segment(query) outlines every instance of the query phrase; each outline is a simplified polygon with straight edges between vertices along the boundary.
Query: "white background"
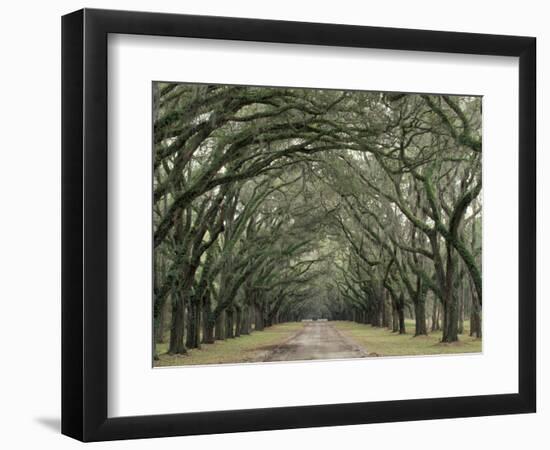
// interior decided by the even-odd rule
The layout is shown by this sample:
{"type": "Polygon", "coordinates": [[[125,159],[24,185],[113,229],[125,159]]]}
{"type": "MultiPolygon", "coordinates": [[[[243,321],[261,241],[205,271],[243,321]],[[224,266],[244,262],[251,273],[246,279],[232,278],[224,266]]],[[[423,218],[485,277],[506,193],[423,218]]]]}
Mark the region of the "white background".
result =
{"type": "MultiPolygon", "coordinates": [[[[83,6],[267,18],[511,34],[538,36],[539,100],[538,106],[539,188],[539,318],[549,317],[550,308],[541,301],[548,293],[550,282],[545,274],[548,269],[543,253],[550,250],[550,238],[540,231],[550,226],[547,208],[543,208],[543,199],[548,197],[549,184],[542,179],[544,169],[549,170],[550,158],[541,151],[549,136],[543,125],[546,120],[542,110],[549,106],[550,32],[547,27],[548,11],[543,10],[544,3],[535,1],[484,3],[466,0],[454,5],[438,1],[334,2],[299,3],[295,0],[274,2],[214,1],[183,4],[179,1],[146,2],[141,0],[101,2],[91,0],[85,4],[78,2],[20,2],[4,8],[0,21],[2,56],[1,84],[2,166],[1,189],[3,212],[1,227],[2,270],[1,297],[3,306],[0,333],[3,351],[0,391],[2,432],[0,442],[7,448],[25,448],[36,446],[51,448],[72,448],[82,445],[59,435],[60,319],[60,15],[83,6]]],[[[430,448],[445,439],[447,449],[480,448],[543,448],[548,445],[547,425],[550,418],[550,395],[547,386],[539,384],[539,413],[535,415],[511,416],[254,433],[98,444],[100,448],[134,448],[200,446],[203,450],[222,446],[226,449],[295,447],[305,445],[328,449],[345,444],[378,447],[430,448]]],[[[550,358],[547,349],[550,331],[539,326],[539,381],[548,378],[550,358]]]]}
{"type": "Polygon", "coordinates": [[[272,44],[210,41],[191,39],[117,35],[109,38],[109,188],[109,416],[119,416],[269,407],[505,393],[517,392],[517,328],[509,325],[517,322],[517,149],[518,59],[508,57],[489,57],[272,44]],[[151,325],[152,321],[151,188],[151,81],[158,79],[242,84],[281,85],[419,92],[460,93],[483,96],[483,186],[484,330],[483,355],[473,355],[245,365],[233,365],[151,369],[151,325]],[[187,386],[210,386],[206,397],[201,389],[181,389],[182,382],[187,386]],[[507,243],[507,261],[502,258],[503,242],[507,243]],[[231,379],[231,389],[220,383],[220,379],[231,379]]]}

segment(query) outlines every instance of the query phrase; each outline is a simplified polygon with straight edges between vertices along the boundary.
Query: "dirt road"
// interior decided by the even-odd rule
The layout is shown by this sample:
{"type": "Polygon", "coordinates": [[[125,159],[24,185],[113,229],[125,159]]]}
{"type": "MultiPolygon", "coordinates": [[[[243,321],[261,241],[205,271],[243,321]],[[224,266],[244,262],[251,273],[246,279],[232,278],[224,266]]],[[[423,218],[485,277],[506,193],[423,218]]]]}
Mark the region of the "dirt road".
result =
{"type": "Polygon", "coordinates": [[[294,361],[320,359],[336,359],[359,358],[366,356],[366,351],[357,344],[341,334],[328,322],[316,322],[304,322],[304,328],[294,336],[284,343],[273,350],[264,361],[294,361]]]}

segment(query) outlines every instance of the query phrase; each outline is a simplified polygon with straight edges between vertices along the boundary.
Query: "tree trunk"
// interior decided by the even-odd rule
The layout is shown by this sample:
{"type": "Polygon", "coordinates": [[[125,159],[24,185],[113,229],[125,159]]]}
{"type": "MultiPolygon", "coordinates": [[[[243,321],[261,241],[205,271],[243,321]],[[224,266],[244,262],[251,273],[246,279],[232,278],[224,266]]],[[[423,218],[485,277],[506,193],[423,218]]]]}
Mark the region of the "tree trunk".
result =
{"type": "Polygon", "coordinates": [[[419,295],[414,305],[415,307],[415,336],[423,335],[427,335],[426,314],[425,298],[419,295]]]}
{"type": "Polygon", "coordinates": [[[188,303],[187,326],[186,346],[189,350],[189,348],[200,348],[200,309],[198,303],[193,299],[188,303]]]}
{"type": "Polygon", "coordinates": [[[155,331],[154,329],[155,339],[155,343],[163,343],[164,341],[165,324],[166,318],[166,309],[165,305],[162,305],[159,311],[157,316],[154,321],[155,331]]]}
{"type": "Polygon", "coordinates": [[[202,342],[206,344],[211,344],[215,342],[214,333],[214,328],[215,322],[210,320],[204,320],[204,325],[202,342]]]}
{"type": "Polygon", "coordinates": [[[234,313],[233,309],[227,309],[225,312],[225,335],[226,339],[230,339],[235,337],[234,336],[233,323],[234,313]]]}
{"type": "Polygon", "coordinates": [[[235,331],[234,335],[235,337],[239,337],[241,332],[241,328],[242,314],[241,308],[236,307],[235,314],[235,331]]]}
{"type": "Polygon", "coordinates": [[[479,308],[473,301],[470,318],[470,336],[481,338],[482,336],[482,319],[479,308]]]}
{"type": "Polygon", "coordinates": [[[152,345],[153,351],[153,359],[158,360],[157,348],[156,343],[164,343],[164,338],[166,307],[166,294],[161,296],[159,292],[160,279],[165,277],[165,268],[164,259],[161,258],[159,263],[155,252],[153,282],[154,286],[153,290],[154,294],[153,313],[153,341],[152,345]]]}
{"type": "Polygon", "coordinates": [[[432,314],[432,325],[431,330],[432,332],[441,330],[440,319],[440,313],[441,307],[440,300],[436,297],[434,297],[434,300],[432,314]]]}
{"type": "Polygon", "coordinates": [[[383,327],[388,328],[390,327],[390,320],[392,316],[391,311],[391,302],[390,295],[388,291],[387,290],[384,299],[383,312],[383,316],[382,323],[383,327]]]}
{"type": "Polygon", "coordinates": [[[202,323],[203,327],[202,338],[202,343],[214,343],[214,328],[215,322],[212,317],[211,308],[211,298],[209,292],[206,292],[203,298],[202,307],[202,323]]]}
{"type": "Polygon", "coordinates": [[[201,306],[198,302],[195,306],[195,311],[196,323],[194,332],[195,336],[194,335],[195,344],[196,348],[201,348],[201,330],[202,322],[204,318],[201,313],[201,306]]]}
{"type": "Polygon", "coordinates": [[[477,317],[476,324],[476,337],[478,338],[482,338],[482,318],[481,311],[479,310],[477,311],[476,312],[477,317]]]}
{"type": "Polygon", "coordinates": [[[375,287],[373,294],[371,297],[372,302],[370,318],[370,322],[373,327],[379,327],[382,325],[381,316],[381,312],[383,301],[383,295],[379,286],[375,287]]]}
{"type": "Polygon", "coordinates": [[[222,311],[217,318],[215,322],[215,340],[225,340],[225,331],[224,327],[225,317],[225,313],[226,312],[222,311]]]}
{"type": "Polygon", "coordinates": [[[431,324],[431,330],[432,332],[436,331],[437,311],[437,299],[434,295],[432,305],[431,324]]]}
{"type": "Polygon", "coordinates": [[[253,304],[250,304],[248,307],[248,322],[247,320],[248,333],[251,333],[255,318],[255,309],[253,304]]]}
{"type": "Polygon", "coordinates": [[[193,301],[189,301],[188,304],[186,321],[187,325],[186,334],[186,346],[189,350],[189,348],[195,348],[195,339],[194,341],[195,333],[195,326],[196,324],[194,318],[194,308],[193,301]]]}
{"type": "Polygon", "coordinates": [[[405,321],[405,317],[404,298],[402,294],[399,299],[398,312],[399,330],[399,334],[406,334],[405,321]]]}
{"type": "Polygon", "coordinates": [[[458,341],[458,306],[457,297],[454,293],[453,287],[455,263],[453,256],[453,248],[451,244],[447,242],[447,265],[444,295],[443,310],[443,331],[442,342],[449,343],[458,341]]]}
{"type": "Polygon", "coordinates": [[[250,308],[247,304],[243,309],[241,322],[240,333],[242,335],[249,335],[250,333],[250,308]]]}
{"type": "Polygon", "coordinates": [[[258,331],[263,331],[264,329],[263,305],[259,306],[257,303],[255,306],[255,330],[258,331]]]}
{"type": "Polygon", "coordinates": [[[173,354],[183,354],[188,353],[184,343],[185,329],[185,304],[183,296],[179,293],[174,293],[172,296],[172,318],[169,348],[168,353],[173,354]]]}
{"type": "Polygon", "coordinates": [[[458,300],[458,334],[463,334],[464,332],[464,318],[465,310],[464,306],[465,302],[464,299],[465,295],[464,288],[464,284],[461,279],[460,286],[460,288],[458,300]]]}
{"type": "Polygon", "coordinates": [[[397,306],[394,301],[393,303],[392,308],[392,332],[398,332],[399,330],[399,316],[397,306]]]}
{"type": "Polygon", "coordinates": [[[450,343],[458,341],[458,310],[456,298],[451,292],[449,300],[448,298],[443,306],[443,315],[444,319],[443,324],[443,331],[442,342],[450,343]]]}

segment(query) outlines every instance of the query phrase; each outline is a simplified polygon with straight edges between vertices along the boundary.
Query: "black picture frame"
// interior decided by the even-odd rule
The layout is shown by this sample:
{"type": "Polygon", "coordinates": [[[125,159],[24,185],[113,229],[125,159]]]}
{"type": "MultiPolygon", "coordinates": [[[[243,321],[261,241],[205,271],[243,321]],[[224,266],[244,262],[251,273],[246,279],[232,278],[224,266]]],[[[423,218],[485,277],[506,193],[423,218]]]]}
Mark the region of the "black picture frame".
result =
{"type": "Polygon", "coordinates": [[[264,20],[85,9],[62,17],[62,433],[83,441],[92,441],[263,430],[479,416],[536,412],[536,95],[536,38],[525,37],[264,20]],[[107,201],[107,37],[109,33],[336,46],[519,57],[519,322],[519,393],[491,395],[256,409],[109,418],[107,414],[108,387],[107,372],[107,256],[108,252],[107,201]]]}

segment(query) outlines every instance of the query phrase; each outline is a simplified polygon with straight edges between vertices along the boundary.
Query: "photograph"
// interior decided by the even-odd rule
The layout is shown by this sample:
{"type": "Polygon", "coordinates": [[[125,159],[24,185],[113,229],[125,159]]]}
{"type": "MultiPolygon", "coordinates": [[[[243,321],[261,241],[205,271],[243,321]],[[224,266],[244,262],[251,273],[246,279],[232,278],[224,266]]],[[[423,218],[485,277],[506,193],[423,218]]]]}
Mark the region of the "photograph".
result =
{"type": "Polygon", "coordinates": [[[414,93],[152,81],[153,316],[151,331],[153,367],[279,362],[482,353],[482,217],[482,96],[463,93],[414,93]]]}
{"type": "Polygon", "coordinates": [[[546,3],[527,0],[499,5],[471,0],[449,5],[437,1],[325,2],[218,0],[199,2],[127,0],[31,1],[5,3],[0,30],[2,46],[2,190],[2,342],[6,343],[0,389],[2,430],[0,449],[90,449],[221,450],[333,450],[345,445],[420,450],[441,445],[446,450],[549,450],[550,390],[543,387],[550,374],[550,328],[543,323],[550,312],[550,236],[550,182],[543,177],[550,167],[550,129],[539,121],[541,111],[550,111],[550,30],[546,3]]]}

